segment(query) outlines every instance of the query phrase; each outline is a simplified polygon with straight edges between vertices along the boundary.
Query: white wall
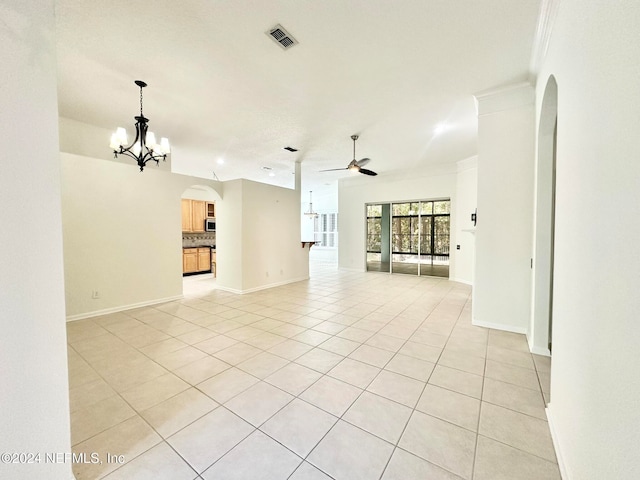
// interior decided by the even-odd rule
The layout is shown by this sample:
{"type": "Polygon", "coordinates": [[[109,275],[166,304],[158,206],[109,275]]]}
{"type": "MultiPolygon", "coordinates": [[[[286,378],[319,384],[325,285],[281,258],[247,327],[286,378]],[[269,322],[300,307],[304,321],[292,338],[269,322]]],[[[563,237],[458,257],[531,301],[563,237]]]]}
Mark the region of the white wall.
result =
{"type": "Polygon", "coordinates": [[[190,185],[207,183],[213,188],[221,188],[217,182],[174,174],[151,168],[141,173],[135,164],[112,162],[62,152],[62,212],[64,224],[64,256],[67,317],[74,319],[180,297],[182,293],[182,243],[180,197],[190,185]],[[92,299],[92,291],[98,291],[100,299],[92,299]]]}
{"type": "Polygon", "coordinates": [[[456,205],[456,235],[457,241],[456,245],[460,245],[460,250],[455,250],[456,262],[455,276],[450,279],[473,285],[475,256],[475,227],[471,219],[471,214],[475,212],[477,205],[477,156],[457,162],[456,193],[457,200],[456,205]]]}
{"type": "Polygon", "coordinates": [[[308,279],[308,262],[309,248],[302,249],[300,238],[300,192],[298,191],[242,179],[225,183],[225,195],[222,207],[217,215],[218,278],[218,287],[239,293],[243,293],[302,280],[308,279]]]}
{"type": "Polygon", "coordinates": [[[0,78],[0,130],[2,134],[2,173],[0,177],[0,263],[2,270],[0,277],[0,376],[0,452],[41,453],[40,463],[0,464],[0,477],[8,479],[37,479],[68,480],[73,478],[70,463],[45,463],[45,452],[70,452],[68,387],[61,220],[54,29],[54,2],[49,0],[18,1],[10,0],[0,3],[0,57],[3,63],[0,78]]]}
{"type": "MultiPolygon", "coordinates": [[[[366,270],[366,203],[451,198],[451,219],[450,279],[471,283],[472,278],[465,276],[472,272],[472,267],[467,264],[458,269],[458,264],[469,260],[463,257],[459,258],[456,246],[459,241],[461,227],[470,228],[468,222],[459,224],[458,211],[457,175],[454,166],[430,166],[427,172],[406,172],[400,175],[381,175],[363,178],[357,177],[340,181],[339,186],[339,233],[338,264],[340,268],[362,271],[366,270]]],[[[476,204],[466,193],[465,204],[476,204]]]]}
{"type": "Polygon", "coordinates": [[[531,255],[532,241],[534,140],[535,132],[534,91],[529,85],[516,85],[493,92],[476,95],[479,107],[478,122],[478,161],[476,249],[475,278],[473,296],[473,324],[522,333],[527,333],[530,322],[531,255]]]}
{"type": "MultiPolygon", "coordinates": [[[[235,292],[243,292],[243,204],[242,192],[243,182],[239,180],[225,182],[225,190],[224,199],[227,207],[216,212],[216,248],[217,252],[216,261],[216,281],[219,288],[235,292]],[[224,228],[220,227],[224,223],[224,228]]],[[[258,238],[253,240],[257,242],[258,238]]]]}
{"type": "Polygon", "coordinates": [[[640,358],[638,354],[640,295],[640,255],[636,247],[640,241],[640,162],[638,158],[640,150],[640,2],[586,2],[578,0],[561,0],[547,56],[537,79],[538,104],[549,76],[554,75],[558,85],[557,187],[553,327],[550,420],[560,458],[569,480],[624,479],[640,478],[640,406],[640,358]]]}

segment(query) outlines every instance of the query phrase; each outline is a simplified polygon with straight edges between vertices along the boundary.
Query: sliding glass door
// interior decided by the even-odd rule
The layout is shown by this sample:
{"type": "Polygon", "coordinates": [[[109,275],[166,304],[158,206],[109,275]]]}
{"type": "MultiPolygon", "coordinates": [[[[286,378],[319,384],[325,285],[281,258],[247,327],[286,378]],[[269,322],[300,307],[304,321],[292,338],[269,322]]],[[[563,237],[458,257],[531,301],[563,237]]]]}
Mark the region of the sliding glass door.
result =
{"type": "Polygon", "coordinates": [[[367,271],[390,272],[390,253],[389,218],[389,204],[380,204],[376,205],[367,205],[367,271]]]}
{"type": "Polygon", "coordinates": [[[450,220],[450,200],[444,200],[438,201],[421,202],[421,237],[420,270],[422,275],[449,277],[449,271],[450,220]]]}
{"type": "Polygon", "coordinates": [[[423,275],[449,277],[450,207],[450,200],[438,200],[436,201],[417,201],[367,205],[367,270],[417,275],[423,275]]]}
{"type": "Polygon", "coordinates": [[[392,271],[395,273],[401,273],[419,275],[419,259],[420,247],[419,243],[420,235],[420,218],[419,214],[420,202],[409,202],[407,203],[398,203],[392,204],[392,231],[391,233],[393,241],[392,246],[392,271]]]}

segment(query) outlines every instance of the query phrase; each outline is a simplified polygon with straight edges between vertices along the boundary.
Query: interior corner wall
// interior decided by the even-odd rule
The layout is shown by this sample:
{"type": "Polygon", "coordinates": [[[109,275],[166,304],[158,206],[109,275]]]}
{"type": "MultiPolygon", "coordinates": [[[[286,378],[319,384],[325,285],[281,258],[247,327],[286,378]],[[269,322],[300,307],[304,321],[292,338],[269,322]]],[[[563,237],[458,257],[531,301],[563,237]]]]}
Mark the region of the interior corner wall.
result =
{"type": "Polygon", "coordinates": [[[224,208],[217,213],[217,224],[221,227],[216,233],[217,249],[225,254],[218,256],[218,284],[221,288],[240,293],[245,293],[271,287],[309,279],[309,247],[302,249],[300,237],[300,191],[298,191],[242,179],[225,182],[224,208]]]}
{"type": "Polygon", "coordinates": [[[41,462],[1,462],[0,477],[8,479],[36,479],[68,480],[73,478],[70,463],[46,463],[45,455],[52,452],[67,453],[71,452],[65,318],[60,181],[58,150],[54,2],[50,0],[7,0],[0,5],[0,53],[3,71],[0,77],[0,129],[2,133],[2,174],[0,178],[0,263],[2,270],[0,277],[0,374],[0,451],[4,454],[39,454],[41,462]]]}
{"type": "MultiPolygon", "coordinates": [[[[475,261],[475,276],[473,296],[473,324],[482,326],[521,333],[527,333],[530,321],[531,257],[532,237],[535,113],[532,90],[529,100],[521,101],[532,87],[521,87],[522,95],[516,95],[519,104],[504,108],[504,102],[495,102],[502,107],[496,111],[482,111],[482,100],[478,120],[478,150],[477,215],[475,261]]],[[[513,89],[505,93],[511,97],[513,89]]]]}
{"type": "MultiPolygon", "coordinates": [[[[456,247],[461,235],[461,225],[470,226],[459,221],[457,217],[458,208],[457,175],[449,170],[427,176],[414,172],[410,175],[393,176],[389,175],[380,175],[373,177],[343,180],[339,182],[338,202],[339,206],[338,228],[340,237],[338,252],[338,268],[360,271],[366,271],[366,215],[365,204],[412,200],[423,200],[445,198],[451,198],[450,279],[471,283],[472,279],[459,272],[471,272],[473,267],[464,264],[461,269],[459,263],[466,261],[458,258],[456,247]]],[[[431,171],[438,171],[434,166],[431,171]]],[[[476,204],[472,198],[471,203],[476,204]]]]}
{"type": "Polygon", "coordinates": [[[640,362],[638,354],[640,295],[640,255],[635,247],[640,239],[640,161],[640,99],[638,83],[640,76],[640,2],[586,2],[579,0],[561,0],[547,54],[538,76],[537,97],[540,103],[549,75],[556,77],[558,90],[557,171],[553,308],[553,340],[551,378],[551,397],[548,414],[560,463],[564,466],[564,480],[640,479],[640,406],[640,362]]]}
{"type": "Polygon", "coordinates": [[[61,152],[62,178],[62,206],[66,302],[68,319],[76,319],[182,297],[182,244],[180,199],[183,192],[193,184],[202,184],[207,180],[159,171],[152,168],[140,172],[134,163],[120,163],[61,152]],[[98,292],[99,298],[91,298],[94,291],[98,292]]]}

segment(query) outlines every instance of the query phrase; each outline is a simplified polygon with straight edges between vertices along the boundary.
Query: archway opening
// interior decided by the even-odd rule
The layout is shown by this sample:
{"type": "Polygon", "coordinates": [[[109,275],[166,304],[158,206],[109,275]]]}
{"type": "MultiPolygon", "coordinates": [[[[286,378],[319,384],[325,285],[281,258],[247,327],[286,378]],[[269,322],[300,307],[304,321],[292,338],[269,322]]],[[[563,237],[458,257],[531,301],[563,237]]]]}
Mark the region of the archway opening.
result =
{"type": "Polygon", "coordinates": [[[182,265],[183,295],[188,296],[204,295],[216,288],[216,278],[218,273],[217,262],[217,211],[222,207],[219,194],[211,187],[204,185],[192,185],[183,192],[181,196],[182,238],[182,265]]]}
{"type": "Polygon", "coordinates": [[[555,220],[557,131],[558,127],[558,88],[554,76],[549,76],[542,101],[538,134],[536,177],[536,205],[534,246],[532,310],[532,349],[534,353],[550,356],[552,348],[554,244],[555,220]]]}

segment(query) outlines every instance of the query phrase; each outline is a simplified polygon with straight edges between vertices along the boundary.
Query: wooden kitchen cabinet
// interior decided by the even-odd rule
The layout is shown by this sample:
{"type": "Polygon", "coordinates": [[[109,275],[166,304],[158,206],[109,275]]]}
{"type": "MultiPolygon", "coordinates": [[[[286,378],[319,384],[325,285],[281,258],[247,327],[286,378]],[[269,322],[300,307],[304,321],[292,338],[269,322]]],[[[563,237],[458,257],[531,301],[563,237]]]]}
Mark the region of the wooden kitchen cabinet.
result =
{"type": "Polygon", "coordinates": [[[182,229],[183,232],[191,232],[191,222],[192,224],[191,215],[191,200],[187,199],[182,199],[181,202],[182,229]]]}
{"type": "Polygon", "coordinates": [[[207,202],[206,205],[206,214],[207,218],[215,218],[215,203],[211,202],[207,202]]]}
{"type": "Polygon", "coordinates": [[[183,249],[183,273],[193,273],[198,271],[198,248],[192,248],[190,249],[183,249]]]}
{"type": "Polygon", "coordinates": [[[206,207],[206,202],[202,201],[192,200],[191,205],[192,222],[191,229],[192,232],[205,232],[206,207]]]}
{"type": "Polygon", "coordinates": [[[181,202],[182,226],[182,231],[192,233],[201,233],[205,231],[205,225],[204,227],[207,211],[207,202],[203,201],[187,199],[182,199],[181,202]]]}
{"type": "Polygon", "coordinates": [[[183,274],[190,273],[202,272],[211,270],[211,249],[208,247],[200,247],[196,248],[183,248],[183,274]]]}
{"type": "Polygon", "coordinates": [[[198,248],[198,258],[197,265],[198,271],[207,271],[211,269],[211,251],[209,247],[205,248],[198,248]]]}

